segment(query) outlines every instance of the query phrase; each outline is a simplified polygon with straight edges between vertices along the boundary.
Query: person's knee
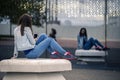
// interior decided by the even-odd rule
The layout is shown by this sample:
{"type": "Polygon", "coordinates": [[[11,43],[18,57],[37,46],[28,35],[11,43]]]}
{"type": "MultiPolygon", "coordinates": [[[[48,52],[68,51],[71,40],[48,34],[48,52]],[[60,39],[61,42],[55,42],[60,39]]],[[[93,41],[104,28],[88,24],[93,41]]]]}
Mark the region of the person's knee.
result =
{"type": "Polygon", "coordinates": [[[48,37],[48,40],[53,41],[51,40],[55,40],[51,37],[48,37]]]}
{"type": "Polygon", "coordinates": [[[39,38],[46,39],[48,36],[44,33],[42,33],[39,38]]]}
{"type": "Polygon", "coordinates": [[[96,39],[93,41],[98,42],[98,40],[96,39]]]}
{"type": "Polygon", "coordinates": [[[88,39],[91,41],[93,41],[95,39],[92,37],[88,39]]]}
{"type": "Polygon", "coordinates": [[[44,33],[43,32],[40,36],[45,38],[49,37],[44,33]]]}

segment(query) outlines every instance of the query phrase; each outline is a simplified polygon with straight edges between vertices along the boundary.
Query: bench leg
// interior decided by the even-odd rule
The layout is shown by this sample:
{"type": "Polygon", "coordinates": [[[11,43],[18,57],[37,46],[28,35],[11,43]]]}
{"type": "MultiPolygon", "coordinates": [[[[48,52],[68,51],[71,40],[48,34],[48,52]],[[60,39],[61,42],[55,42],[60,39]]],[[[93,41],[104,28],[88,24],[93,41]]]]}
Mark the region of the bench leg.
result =
{"type": "Polygon", "coordinates": [[[62,74],[61,73],[57,73],[53,72],[55,73],[8,73],[4,76],[3,80],[66,80],[62,74]]]}

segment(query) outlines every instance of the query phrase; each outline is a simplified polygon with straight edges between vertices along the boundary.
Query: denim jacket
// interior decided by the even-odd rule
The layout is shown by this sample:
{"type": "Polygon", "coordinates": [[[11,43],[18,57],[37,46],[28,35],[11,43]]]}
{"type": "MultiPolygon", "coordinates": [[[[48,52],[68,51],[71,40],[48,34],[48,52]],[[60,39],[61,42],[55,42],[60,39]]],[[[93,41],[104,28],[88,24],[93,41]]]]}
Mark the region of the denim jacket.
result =
{"type": "Polygon", "coordinates": [[[85,36],[79,36],[78,34],[77,39],[78,44],[77,47],[79,49],[83,49],[83,47],[87,41],[87,37],[85,36]]]}

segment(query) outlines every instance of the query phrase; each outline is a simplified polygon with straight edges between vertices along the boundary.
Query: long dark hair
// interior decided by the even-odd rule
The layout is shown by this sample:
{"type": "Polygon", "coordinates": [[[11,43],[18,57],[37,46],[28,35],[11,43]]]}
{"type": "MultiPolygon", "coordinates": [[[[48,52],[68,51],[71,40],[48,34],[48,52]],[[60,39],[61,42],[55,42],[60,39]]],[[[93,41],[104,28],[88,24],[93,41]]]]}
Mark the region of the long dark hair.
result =
{"type": "Polygon", "coordinates": [[[52,28],[51,31],[52,32],[48,35],[56,40],[56,33],[57,35],[56,29],[52,28]]]}
{"type": "Polygon", "coordinates": [[[23,13],[22,17],[21,15],[18,21],[18,25],[21,25],[21,27],[20,31],[22,36],[24,35],[24,29],[25,27],[29,27],[31,30],[33,34],[32,27],[32,20],[31,16],[25,13],[24,15],[23,13]]]}
{"type": "Polygon", "coordinates": [[[79,34],[79,36],[86,36],[87,38],[87,32],[86,28],[81,28],[79,34]],[[82,33],[82,31],[83,30],[86,32],[82,33]]]}

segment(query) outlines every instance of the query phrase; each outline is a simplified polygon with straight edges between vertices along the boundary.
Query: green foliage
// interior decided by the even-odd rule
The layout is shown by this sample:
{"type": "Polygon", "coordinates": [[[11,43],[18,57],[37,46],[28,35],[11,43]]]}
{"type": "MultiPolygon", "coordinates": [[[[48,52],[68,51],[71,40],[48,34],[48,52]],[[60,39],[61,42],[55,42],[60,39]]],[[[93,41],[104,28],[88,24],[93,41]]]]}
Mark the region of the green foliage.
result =
{"type": "Polygon", "coordinates": [[[9,16],[9,17],[11,20],[11,22],[16,24],[18,20],[19,17],[24,13],[28,13],[32,15],[33,17],[33,24],[38,25],[42,24],[39,22],[42,20],[43,20],[41,16],[46,16],[44,15],[45,9],[44,11],[45,5],[43,2],[43,0],[0,0],[0,17],[2,17],[9,16]]]}

